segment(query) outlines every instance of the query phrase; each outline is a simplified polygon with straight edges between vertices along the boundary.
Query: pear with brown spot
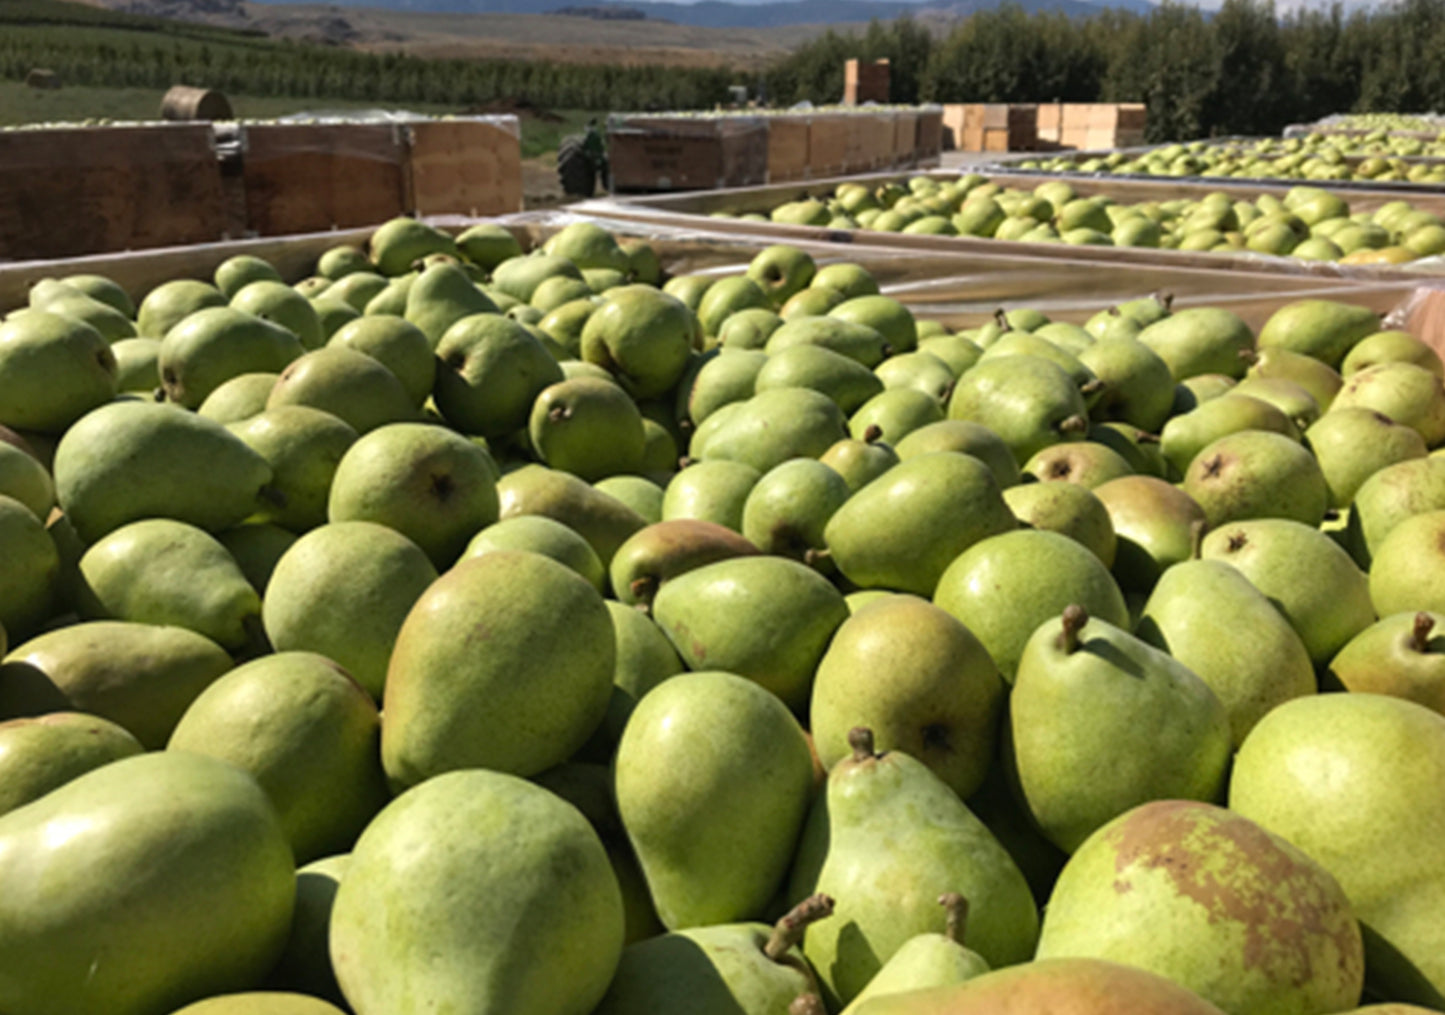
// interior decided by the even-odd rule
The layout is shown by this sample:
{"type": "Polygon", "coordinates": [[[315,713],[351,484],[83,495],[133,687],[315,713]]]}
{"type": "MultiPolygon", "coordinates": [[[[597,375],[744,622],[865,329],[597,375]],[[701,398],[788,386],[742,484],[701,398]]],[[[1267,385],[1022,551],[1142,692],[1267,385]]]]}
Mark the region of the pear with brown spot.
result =
{"type": "Polygon", "coordinates": [[[1232,1015],[1325,1015],[1358,1005],[1364,981],[1364,948],[1355,914],[1339,883],[1308,855],[1244,817],[1205,803],[1166,799],[1135,808],[1101,828],[1076,851],[1062,873],[1046,908],[1037,959],[1091,958],[1123,963],[1167,977],[1232,1015]]]}

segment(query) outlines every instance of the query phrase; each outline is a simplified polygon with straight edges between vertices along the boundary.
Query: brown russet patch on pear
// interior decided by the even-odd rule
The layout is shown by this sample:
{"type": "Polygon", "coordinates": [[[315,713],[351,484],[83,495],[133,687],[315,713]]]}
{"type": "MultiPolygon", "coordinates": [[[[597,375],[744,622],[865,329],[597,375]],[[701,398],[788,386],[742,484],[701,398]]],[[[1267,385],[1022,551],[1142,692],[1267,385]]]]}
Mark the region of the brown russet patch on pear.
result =
{"type": "Polygon", "coordinates": [[[1114,889],[1122,894],[1132,870],[1164,871],[1179,894],[1206,908],[1210,921],[1238,922],[1244,929],[1243,969],[1265,969],[1272,977],[1285,973],[1295,986],[1303,986],[1319,975],[1311,967],[1311,940],[1334,938],[1341,969],[1360,951],[1350,914],[1339,910],[1323,882],[1328,875],[1287,854],[1268,833],[1254,823],[1219,809],[1187,801],[1161,801],[1141,807],[1109,833],[1116,849],[1114,889]]]}

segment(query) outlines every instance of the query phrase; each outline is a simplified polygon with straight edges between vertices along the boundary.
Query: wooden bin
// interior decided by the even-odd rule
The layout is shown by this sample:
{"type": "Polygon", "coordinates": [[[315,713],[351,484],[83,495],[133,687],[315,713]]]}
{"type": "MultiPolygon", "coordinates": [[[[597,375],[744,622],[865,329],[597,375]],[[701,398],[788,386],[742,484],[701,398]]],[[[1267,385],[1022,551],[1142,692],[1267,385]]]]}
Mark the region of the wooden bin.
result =
{"type": "Polygon", "coordinates": [[[918,144],[918,128],[920,117],[919,113],[912,110],[899,110],[894,115],[893,165],[898,166],[915,166],[919,160],[918,144]]]}
{"type": "Polygon", "coordinates": [[[954,145],[959,151],[1028,151],[1036,148],[1037,132],[1037,106],[1024,104],[963,104],[944,107],[945,122],[954,131],[954,145]]]}
{"type": "Polygon", "coordinates": [[[224,203],[219,165],[210,125],[199,123],[12,131],[0,131],[0,260],[49,258],[220,240],[225,232],[224,203]]]}
{"type": "Polygon", "coordinates": [[[941,107],[921,108],[917,115],[915,148],[917,157],[920,162],[929,162],[937,159],[943,149],[944,111],[941,107]]]}
{"type": "Polygon", "coordinates": [[[483,119],[460,119],[440,121],[419,121],[405,125],[408,154],[408,210],[419,215],[453,214],[487,216],[519,211],[523,204],[520,139],[514,123],[483,119]]]}
{"type": "Polygon", "coordinates": [[[311,232],[376,224],[405,213],[410,203],[407,182],[407,147],[401,124],[277,124],[247,125],[244,136],[244,189],[248,232],[261,236],[311,232]]]}
{"type": "Polygon", "coordinates": [[[850,116],[844,114],[823,114],[810,117],[808,138],[810,175],[816,178],[824,178],[844,174],[847,170],[850,116]]]}
{"type": "Polygon", "coordinates": [[[691,190],[760,185],[768,177],[769,135],[767,121],[757,117],[685,118],[615,116],[609,123],[609,159],[615,191],[691,190]]]}
{"type": "Polygon", "coordinates": [[[777,116],[768,121],[768,167],[767,174],[769,182],[788,182],[807,178],[810,174],[809,142],[810,126],[808,117],[792,116],[777,116]]]}

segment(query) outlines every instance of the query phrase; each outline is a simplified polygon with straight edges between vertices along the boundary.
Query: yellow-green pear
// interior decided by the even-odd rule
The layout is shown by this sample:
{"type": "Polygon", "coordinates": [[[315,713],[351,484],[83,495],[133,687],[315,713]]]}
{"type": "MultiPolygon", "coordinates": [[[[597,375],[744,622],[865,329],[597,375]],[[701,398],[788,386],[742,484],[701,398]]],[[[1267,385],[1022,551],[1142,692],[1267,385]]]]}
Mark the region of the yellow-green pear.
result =
{"type": "Polygon", "coordinates": [[[37,717],[0,722],[0,816],[31,802],[85,773],[117,760],[142,753],[143,747],[131,734],[118,725],[102,718],[75,712],[56,712],[37,717]]]}

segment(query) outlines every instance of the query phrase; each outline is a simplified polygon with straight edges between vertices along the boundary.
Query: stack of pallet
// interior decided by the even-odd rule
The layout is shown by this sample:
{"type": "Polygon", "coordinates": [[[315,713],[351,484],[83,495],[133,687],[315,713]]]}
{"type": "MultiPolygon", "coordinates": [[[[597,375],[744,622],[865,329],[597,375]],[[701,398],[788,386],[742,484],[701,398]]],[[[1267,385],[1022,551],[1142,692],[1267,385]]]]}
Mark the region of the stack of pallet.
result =
{"type": "Polygon", "coordinates": [[[952,134],[952,148],[963,151],[989,151],[998,152],[1035,150],[1037,135],[1036,106],[1015,104],[951,104],[944,106],[943,127],[952,134]]]}
{"type": "Polygon", "coordinates": [[[1037,110],[1037,136],[1040,148],[1047,150],[1069,149],[1098,150],[1137,146],[1144,143],[1147,111],[1143,104],[1123,104],[1101,103],[1085,104],[1054,103],[1038,105],[1037,110]]]}

